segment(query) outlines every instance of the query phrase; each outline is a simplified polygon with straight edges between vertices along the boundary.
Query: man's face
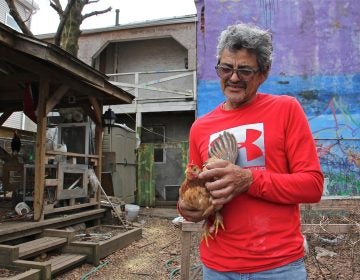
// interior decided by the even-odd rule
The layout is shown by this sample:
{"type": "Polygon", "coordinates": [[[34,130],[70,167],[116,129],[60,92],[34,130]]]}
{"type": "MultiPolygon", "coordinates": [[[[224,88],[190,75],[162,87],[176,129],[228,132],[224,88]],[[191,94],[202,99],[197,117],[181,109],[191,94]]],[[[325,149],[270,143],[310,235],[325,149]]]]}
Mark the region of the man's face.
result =
{"type": "Polygon", "coordinates": [[[257,63],[256,55],[250,52],[246,49],[243,49],[232,51],[225,49],[221,55],[217,68],[217,72],[220,78],[221,87],[227,100],[225,106],[226,109],[233,109],[249,103],[255,98],[257,90],[260,85],[267,77],[267,72],[263,73],[259,71],[259,67],[257,63]],[[232,70],[236,68],[236,71],[232,70]]]}

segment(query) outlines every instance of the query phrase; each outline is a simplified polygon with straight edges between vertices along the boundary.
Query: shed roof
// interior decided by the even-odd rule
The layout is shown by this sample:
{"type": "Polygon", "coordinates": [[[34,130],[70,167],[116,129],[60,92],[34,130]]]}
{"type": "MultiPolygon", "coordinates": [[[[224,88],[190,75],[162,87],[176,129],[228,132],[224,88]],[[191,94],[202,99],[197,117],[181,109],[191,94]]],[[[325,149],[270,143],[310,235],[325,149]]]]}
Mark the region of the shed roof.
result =
{"type": "Polygon", "coordinates": [[[49,91],[50,95],[55,94],[62,86],[66,92],[65,96],[71,97],[73,103],[75,99],[76,104],[69,104],[69,98],[63,98],[56,104],[54,108],[63,108],[76,106],[80,106],[86,104],[90,106],[89,97],[94,97],[103,105],[128,104],[132,102],[134,96],[109,82],[108,77],[55,45],[20,33],[0,23],[0,113],[10,111],[14,112],[23,110],[23,104],[25,88],[30,83],[36,84],[41,79],[45,79],[49,81],[49,91]]]}

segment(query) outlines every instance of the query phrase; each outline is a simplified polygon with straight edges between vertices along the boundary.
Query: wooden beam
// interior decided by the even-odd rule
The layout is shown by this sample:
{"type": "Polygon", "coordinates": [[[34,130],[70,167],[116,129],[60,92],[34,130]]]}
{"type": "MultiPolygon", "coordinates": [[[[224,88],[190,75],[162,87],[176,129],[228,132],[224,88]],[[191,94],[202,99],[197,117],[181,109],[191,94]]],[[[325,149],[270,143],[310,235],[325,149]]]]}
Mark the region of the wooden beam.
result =
{"type": "Polygon", "coordinates": [[[5,111],[0,117],[0,126],[2,126],[5,121],[10,117],[13,112],[11,111],[5,111]]]}
{"type": "Polygon", "coordinates": [[[47,102],[46,107],[46,115],[56,106],[61,99],[66,93],[69,89],[69,86],[63,84],[57,89],[49,99],[47,102]]]}
{"type": "Polygon", "coordinates": [[[36,146],[35,169],[34,208],[34,220],[38,221],[43,219],[43,204],[45,180],[45,153],[46,131],[47,124],[46,111],[46,103],[49,92],[49,81],[41,79],[39,89],[39,97],[37,113],[37,125],[36,146]]]}
{"type": "Polygon", "coordinates": [[[98,124],[102,125],[102,107],[98,101],[94,96],[89,96],[89,99],[93,108],[94,115],[95,119],[94,121],[98,126],[98,124]]]}

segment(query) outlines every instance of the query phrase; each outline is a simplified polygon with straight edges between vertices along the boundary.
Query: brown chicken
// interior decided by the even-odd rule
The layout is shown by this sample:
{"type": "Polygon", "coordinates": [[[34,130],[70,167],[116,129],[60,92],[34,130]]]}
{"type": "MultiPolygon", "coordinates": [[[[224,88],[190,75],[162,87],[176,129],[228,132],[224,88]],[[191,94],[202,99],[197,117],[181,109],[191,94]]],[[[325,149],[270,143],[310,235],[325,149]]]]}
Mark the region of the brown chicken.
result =
{"type": "MultiPolygon", "coordinates": [[[[205,181],[199,179],[198,175],[202,172],[202,168],[194,164],[189,163],[185,172],[185,179],[182,184],[179,191],[180,199],[185,201],[188,206],[198,210],[203,211],[203,216],[206,217],[204,221],[204,231],[202,235],[208,246],[208,237],[213,238],[212,233],[214,231],[214,237],[217,235],[219,227],[225,229],[222,216],[220,212],[221,208],[215,208],[212,202],[212,198],[210,193],[205,186],[205,181]]],[[[233,163],[236,161],[238,154],[238,149],[236,139],[234,135],[226,131],[218,136],[210,145],[209,158],[204,165],[204,170],[207,163],[215,159],[220,159],[227,160],[233,163]]]]}

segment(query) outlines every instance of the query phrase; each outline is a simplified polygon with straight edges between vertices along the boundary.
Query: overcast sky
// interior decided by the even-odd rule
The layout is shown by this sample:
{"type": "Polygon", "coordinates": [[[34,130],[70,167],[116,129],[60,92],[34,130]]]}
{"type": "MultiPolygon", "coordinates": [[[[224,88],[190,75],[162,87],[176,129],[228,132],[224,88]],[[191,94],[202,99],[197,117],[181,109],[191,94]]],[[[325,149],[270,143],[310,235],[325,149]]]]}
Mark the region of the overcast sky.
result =
{"type": "MultiPolygon", "coordinates": [[[[119,22],[120,24],[124,24],[142,21],[179,16],[196,14],[196,10],[194,0],[99,0],[99,3],[90,4],[86,5],[83,14],[90,11],[107,9],[106,8],[110,6],[112,7],[112,11],[102,15],[95,16],[85,19],[80,29],[87,29],[113,26],[115,23],[115,10],[120,9],[119,22]]],[[[41,9],[33,15],[31,29],[35,35],[55,32],[59,21],[57,13],[49,6],[49,0],[35,0],[41,9]]]]}

